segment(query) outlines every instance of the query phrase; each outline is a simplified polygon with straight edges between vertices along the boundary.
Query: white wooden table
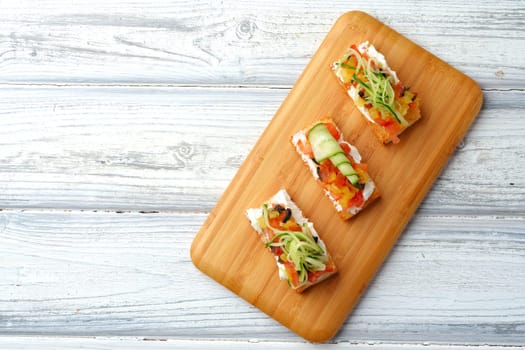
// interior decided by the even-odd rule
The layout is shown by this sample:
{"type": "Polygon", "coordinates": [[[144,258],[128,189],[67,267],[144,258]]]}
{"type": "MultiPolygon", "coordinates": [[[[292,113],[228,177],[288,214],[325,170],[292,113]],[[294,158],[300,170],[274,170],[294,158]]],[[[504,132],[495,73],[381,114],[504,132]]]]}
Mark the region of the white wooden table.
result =
{"type": "Polygon", "coordinates": [[[491,1],[468,4],[427,1],[225,1],[50,1],[0,0],[0,349],[165,349],[177,347],[189,349],[345,348],[360,349],[512,349],[525,344],[525,7],[524,1],[491,1]],[[368,12],[475,79],[482,86],[485,100],[481,113],[353,313],[330,344],[311,345],[195,269],[188,255],[193,237],[338,16],[354,8],[368,12]]]}

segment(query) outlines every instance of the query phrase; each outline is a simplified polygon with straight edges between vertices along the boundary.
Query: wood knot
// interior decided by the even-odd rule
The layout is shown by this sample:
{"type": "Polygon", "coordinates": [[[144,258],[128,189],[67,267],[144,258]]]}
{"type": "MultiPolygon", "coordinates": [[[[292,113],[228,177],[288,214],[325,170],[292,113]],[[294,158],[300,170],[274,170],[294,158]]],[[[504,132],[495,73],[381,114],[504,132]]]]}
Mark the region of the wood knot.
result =
{"type": "Polygon", "coordinates": [[[255,31],[257,27],[255,23],[252,21],[248,19],[243,19],[239,24],[236,29],[236,34],[239,39],[244,40],[248,40],[252,38],[255,31]]]}
{"type": "Polygon", "coordinates": [[[185,164],[190,160],[192,159],[196,152],[194,147],[186,142],[182,142],[175,146],[174,151],[175,158],[183,164],[185,164]]]}

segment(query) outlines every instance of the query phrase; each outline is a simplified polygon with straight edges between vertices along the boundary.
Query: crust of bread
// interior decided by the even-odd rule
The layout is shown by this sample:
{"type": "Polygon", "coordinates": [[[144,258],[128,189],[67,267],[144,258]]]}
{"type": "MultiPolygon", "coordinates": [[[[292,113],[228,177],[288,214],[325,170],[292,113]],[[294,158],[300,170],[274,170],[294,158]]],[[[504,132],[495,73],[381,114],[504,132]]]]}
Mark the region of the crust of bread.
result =
{"type": "Polygon", "coordinates": [[[327,279],[338,272],[336,267],[335,264],[330,256],[329,255],[329,260],[326,265],[330,265],[334,267],[334,271],[328,272],[322,275],[314,282],[309,282],[309,281],[301,287],[295,290],[297,293],[301,293],[310,287],[318,284],[327,279]]]}
{"type": "Polygon", "coordinates": [[[392,142],[391,135],[387,132],[385,128],[374,122],[372,122],[365,117],[366,122],[371,126],[374,132],[382,143],[385,144],[392,142]]]}
{"type": "MultiPolygon", "coordinates": [[[[376,187],[371,195],[361,208],[360,211],[363,210],[378,198],[381,196],[380,192],[376,187]]],[[[338,211],[338,214],[341,219],[346,220],[350,219],[351,218],[359,213],[353,214],[351,212],[343,211],[338,211]]],[[[335,202],[334,205],[335,207],[335,202]]]]}

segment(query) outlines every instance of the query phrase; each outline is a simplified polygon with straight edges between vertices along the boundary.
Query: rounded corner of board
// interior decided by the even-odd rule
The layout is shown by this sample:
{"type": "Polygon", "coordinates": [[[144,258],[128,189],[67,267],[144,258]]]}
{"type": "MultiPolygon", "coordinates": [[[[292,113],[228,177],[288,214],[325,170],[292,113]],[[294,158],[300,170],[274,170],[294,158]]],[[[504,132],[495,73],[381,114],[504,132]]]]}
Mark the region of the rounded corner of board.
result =
{"type": "Polygon", "coordinates": [[[306,340],[312,343],[317,344],[325,343],[327,342],[334,337],[337,332],[339,328],[339,327],[335,328],[327,326],[323,328],[314,330],[310,330],[307,335],[302,335],[306,340]]]}
{"type": "Polygon", "coordinates": [[[476,117],[479,112],[480,112],[484,102],[484,96],[483,91],[480,85],[473,79],[468,76],[464,75],[467,77],[470,86],[468,86],[468,92],[467,96],[469,97],[473,107],[472,109],[474,112],[474,116],[472,117],[476,117]]]}
{"type": "Polygon", "coordinates": [[[192,242],[190,248],[189,252],[190,258],[194,266],[198,268],[200,271],[200,265],[199,267],[200,261],[200,254],[198,251],[197,243],[198,239],[198,235],[197,235],[192,242]]]}
{"type": "Polygon", "coordinates": [[[484,100],[484,98],[483,91],[481,87],[476,81],[472,80],[473,84],[473,90],[474,88],[477,95],[477,99],[478,103],[480,109],[483,104],[484,100]]]}

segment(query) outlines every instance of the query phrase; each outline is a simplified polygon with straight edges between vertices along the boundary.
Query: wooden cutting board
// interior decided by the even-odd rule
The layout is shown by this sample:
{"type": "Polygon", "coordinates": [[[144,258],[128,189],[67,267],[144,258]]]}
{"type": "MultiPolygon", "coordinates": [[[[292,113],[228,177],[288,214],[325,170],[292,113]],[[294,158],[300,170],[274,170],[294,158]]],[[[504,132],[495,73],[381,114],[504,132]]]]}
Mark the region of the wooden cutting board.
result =
{"type": "Polygon", "coordinates": [[[378,269],[476,116],[482,106],[482,92],[474,81],[382,23],[363,12],[349,12],[339,18],[279,109],[194,239],[191,249],[191,257],[197,268],[306,339],[315,342],[326,341],[336,333],[378,269]],[[382,145],[331,72],[330,65],[344,53],[349,45],[369,40],[383,54],[402,82],[421,95],[422,119],[400,136],[400,144],[382,145]],[[341,272],[300,295],[290,289],[285,281],[280,281],[273,256],[266,250],[244,215],[245,209],[259,206],[281,188],[287,189],[292,198],[315,225],[341,272]],[[289,142],[292,134],[324,116],[332,116],[342,131],[345,139],[358,147],[382,195],[380,199],[348,222],[342,221],[289,142]]]}

